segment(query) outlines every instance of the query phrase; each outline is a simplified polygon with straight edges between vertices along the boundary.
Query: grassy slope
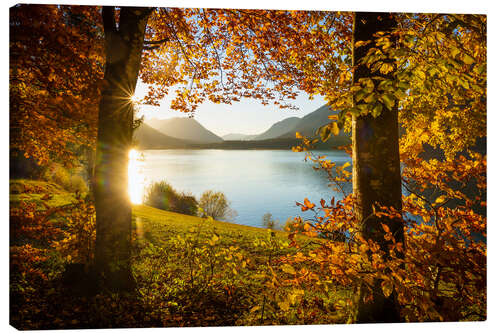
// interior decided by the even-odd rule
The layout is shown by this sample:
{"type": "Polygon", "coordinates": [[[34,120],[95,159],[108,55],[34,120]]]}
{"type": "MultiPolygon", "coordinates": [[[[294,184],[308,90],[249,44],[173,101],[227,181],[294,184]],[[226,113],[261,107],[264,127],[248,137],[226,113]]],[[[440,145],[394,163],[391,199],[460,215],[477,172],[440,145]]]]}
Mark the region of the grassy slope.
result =
{"type": "MultiPolygon", "coordinates": [[[[190,229],[202,226],[202,236],[204,229],[206,233],[215,231],[219,236],[224,244],[231,245],[238,244],[238,246],[248,249],[253,248],[252,242],[257,238],[265,238],[269,232],[265,229],[247,226],[226,222],[212,220],[208,221],[199,217],[192,216],[166,211],[143,205],[133,205],[133,214],[135,229],[143,233],[144,238],[156,245],[162,245],[170,239],[178,234],[186,234],[190,229]]],[[[275,231],[276,236],[280,239],[285,240],[288,234],[282,231],[275,231]]]]}
{"type": "Polygon", "coordinates": [[[31,202],[36,202],[41,209],[43,207],[41,198],[48,194],[50,198],[45,202],[50,206],[56,207],[57,206],[61,206],[72,203],[74,201],[71,194],[66,191],[60,186],[56,184],[38,180],[21,179],[9,180],[10,204],[13,205],[17,205],[20,200],[31,202]]]}
{"type": "MultiPolygon", "coordinates": [[[[138,301],[134,301],[142,316],[133,321],[124,320],[126,326],[180,326],[245,325],[344,322],[344,318],[334,313],[333,306],[338,299],[348,297],[348,293],[332,290],[324,300],[329,314],[311,316],[303,311],[300,315],[293,310],[281,311],[278,302],[288,296],[293,288],[284,286],[269,288],[274,275],[279,280],[292,277],[280,269],[280,256],[295,251],[288,247],[287,233],[211,220],[169,212],[142,205],[134,205],[133,210],[133,270],[137,281],[138,301]]],[[[73,202],[74,194],[67,193],[57,185],[29,180],[11,180],[11,206],[16,206],[22,198],[37,202],[48,192],[52,197],[47,203],[51,206],[64,205],[73,202]]],[[[306,289],[306,297],[310,299],[319,295],[306,289]]],[[[308,243],[310,238],[300,237],[300,243],[308,243]]],[[[110,311],[110,317],[121,316],[110,311]]],[[[94,325],[91,320],[82,327],[94,325]]],[[[26,328],[46,327],[42,326],[26,326],[26,328]]],[[[73,327],[65,323],[62,327],[73,327]]],[[[99,311],[91,316],[98,316],[99,311]]]]}

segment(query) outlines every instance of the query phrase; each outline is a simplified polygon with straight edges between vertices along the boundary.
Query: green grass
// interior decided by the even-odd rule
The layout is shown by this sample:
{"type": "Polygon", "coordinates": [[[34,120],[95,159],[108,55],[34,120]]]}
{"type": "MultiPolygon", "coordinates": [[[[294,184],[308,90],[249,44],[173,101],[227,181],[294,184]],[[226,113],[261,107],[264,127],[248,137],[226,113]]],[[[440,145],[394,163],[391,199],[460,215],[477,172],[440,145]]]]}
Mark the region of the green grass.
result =
{"type": "Polygon", "coordinates": [[[51,207],[63,206],[74,202],[74,194],[69,193],[60,186],[56,184],[38,180],[21,179],[9,180],[10,202],[11,206],[17,206],[20,201],[35,202],[40,209],[44,209],[42,201],[46,203],[51,207]],[[42,200],[43,197],[48,194],[50,199],[46,200],[42,200]]]}
{"type": "MultiPolygon", "coordinates": [[[[133,205],[133,224],[136,229],[143,228],[143,233],[148,240],[156,245],[164,245],[170,240],[178,235],[184,235],[194,228],[201,228],[200,238],[203,240],[215,233],[221,238],[221,244],[227,246],[237,245],[248,250],[254,249],[253,242],[257,239],[264,239],[269,235],[270,231],[260,228],[213,220],[208,220],[203,218],[170,212],[143,205],[133,205]]],[[[285,231],[273,231],[277,238],[284,241],[289,236],[285,231]]]]}
{"type": "MultiPolygon", "coordinates": [[[[288,247],[288,233],[281,231],[275,231],[169,212],[143,205],[134,205],[132,209],[133,217],[132,268],[137,284],[136,293],[130,298],[122,298],[120,308],[109,307],[99,295],[93,298],[68,300],[68,293],[59,287],[57,277],[62,275],[60,263],[56,268],[47,265],[42,262],[38,264],[50,278],[38,287],[25,280],[14,282],[31,290],[30,294],[20,294],[16,306],[24,312],[23,317],[11,319],[20,327],[27,329],[52,328],[76,328],[95,327],[96,322],[105,323],[103,327],[202,326],[322,323],[345,322],[344,318],[333,310],[338,298],[349,298],[349,292],[332,288],[328,295],[322,295],[299,286],[284,285],[282,281],[292,276],[282,270],[280,259],[283,255],[292,254],[297,249],[288,247]],[[285,311],[280,303],[290,295],[297,292],[297,288],[306,290],[297,299],[309,300],[322,298],[328,311],[311,315],[304,311],[307,307],[294,300],[285,311]],[[52,299],[59,299],[58,303],[65,309],[54,309],[52,299]],[[52,327],[53,317],[62,318],[52,327]],[[43,316],[37,319],[41,312],[36,307],[43,308],[43,316]],[[86,306],[75,306],[74,302],[80,302],[86,306]],[[37,300],[37,304],[31,303],[34,296],[37,300]]],[[[41,181],[21,179],[10,181],[10,207],[18,207],[21,200],[37,203],[38,210],[46,209],[44,203],[51,207],[67,205],[75,201],[75,194],[69,193],[57,185],[41,181]]],[[[45,263],[64,261],[66,257],[53,249],[48,249],[51,259],[45,263]]],[[[301,236],[297,238],[301,244],[308,244],[315,239],[301,236]]],[[[40,243],[27,239],[26,243],[38,248],[40,243]]]]}

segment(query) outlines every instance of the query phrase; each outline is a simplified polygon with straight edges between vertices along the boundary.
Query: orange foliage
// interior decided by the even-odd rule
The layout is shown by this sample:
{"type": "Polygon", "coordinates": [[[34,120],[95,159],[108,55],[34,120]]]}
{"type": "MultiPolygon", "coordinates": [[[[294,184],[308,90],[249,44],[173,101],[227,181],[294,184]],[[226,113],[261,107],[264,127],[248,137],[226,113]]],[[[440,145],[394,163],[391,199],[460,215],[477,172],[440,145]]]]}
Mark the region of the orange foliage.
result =
{"type": "Polygon", "coordinates": [[[10,9],[10,109],[11,149],[21,151],[27,157],[33,157],[40,164],[44,164],[51,160],[59,160],[72,165],[76,158],[75,149],[81,145],[92,147],[97,131],[97,101],[99,97],[99,86],[103,73],[103,59],[102,34],[99,27],[100,17],[98,8],[82,6],[16,5],[10,9]]]}

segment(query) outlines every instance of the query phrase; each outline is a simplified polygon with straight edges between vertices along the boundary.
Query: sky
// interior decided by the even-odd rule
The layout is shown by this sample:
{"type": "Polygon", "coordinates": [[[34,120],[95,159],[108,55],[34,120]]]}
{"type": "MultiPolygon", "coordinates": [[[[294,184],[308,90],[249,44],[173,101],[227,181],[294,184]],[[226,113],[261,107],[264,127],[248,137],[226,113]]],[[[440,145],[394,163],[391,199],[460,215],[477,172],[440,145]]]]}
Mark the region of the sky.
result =
{"type": "MultiPolygon", "coordinates": [[[[195,119],[206,128],[219,136],[221,136],[232,133],[247,134],[259,134],[265,131],[275,123],[286,118],[295,116],[302,117],[312,112],[326,103],[322,97],[316,97],[311,101],[306,93],[302,93],[291,103],[299,108],[299,110],[283,109],[271,104],[264,106],[259,100],[253,99],[244,99],[231,105],[223,104],[216,104],[208,101],[198,107],[194,115],[195,119]]],[[[139,115],[144,115],[145,120],[154,118],[163,119],[175,117],[187,117],[187,114],[170,109],[170,99],[169,96],[160,101],[160,107],[156,107],[147,105],[139,105],[139,115]]],[[[135,97],[138,99],[142,98],[147,92],[148,86],[139,80],[136,88],[135,97]]]]}

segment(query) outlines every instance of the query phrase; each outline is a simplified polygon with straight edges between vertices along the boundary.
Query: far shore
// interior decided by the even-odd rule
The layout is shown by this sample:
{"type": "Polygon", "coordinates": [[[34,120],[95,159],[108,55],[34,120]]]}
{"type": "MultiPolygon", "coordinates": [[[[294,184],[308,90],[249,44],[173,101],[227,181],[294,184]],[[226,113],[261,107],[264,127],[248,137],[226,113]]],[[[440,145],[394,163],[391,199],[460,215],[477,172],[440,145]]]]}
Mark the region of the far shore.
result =
{"type": "MultiPolygon", "coordinates": [[[[303,142],[299,139],[290,139],[286,138],[284,139],[274,139],[253,141],[235,140],[204,144],[191,142],[187,142],[183,145],[175,145],[161,146],[163,147],[149,145],[149,146],[138,145],[138,148],[144,150],[184,149],[209,149],[232,150],[289,150],[293,147],[299,145],[303,142]]],[[[318,142],[313,150],[341,150],[341,147],[350,144],[349,140],[342,140],[342,142],[318,142]]]]}

